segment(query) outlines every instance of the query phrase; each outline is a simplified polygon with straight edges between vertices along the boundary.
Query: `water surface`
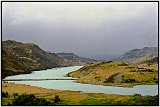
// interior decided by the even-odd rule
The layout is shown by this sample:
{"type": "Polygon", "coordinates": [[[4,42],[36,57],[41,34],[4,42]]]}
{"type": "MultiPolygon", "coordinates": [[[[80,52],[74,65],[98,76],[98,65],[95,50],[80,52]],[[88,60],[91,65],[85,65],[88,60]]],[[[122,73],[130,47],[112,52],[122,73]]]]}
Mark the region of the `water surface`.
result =
{"type": "MultiPolygon", "coordinates": [[[[150,95],[155,96],[153,95],[158,95],[158,85],[139,85],[135,86],[132,88],[124,87],[106,86],[100,85],[84,84],[73,82],[76,80],[44,80],[40,81],[11,81],[19,84],[24,84],[28,85],[41,87],[49,89],[66,90],[77,91],[81,91],[85,93],[99,93],[112,94],[129,95],[139,94],[144,95],[150,95]]],[[[5,79],[65,79],[70,79],[73,77],[65,77],[66,74],[72,71],[74,71],[79,69],[83,66],[72,66],[70,67],[66,67],[56,68],[44,70],[38,71],[34,71],[30,74],[23,74],[19,75],[11,76],[6,77],[5,79]]]]}

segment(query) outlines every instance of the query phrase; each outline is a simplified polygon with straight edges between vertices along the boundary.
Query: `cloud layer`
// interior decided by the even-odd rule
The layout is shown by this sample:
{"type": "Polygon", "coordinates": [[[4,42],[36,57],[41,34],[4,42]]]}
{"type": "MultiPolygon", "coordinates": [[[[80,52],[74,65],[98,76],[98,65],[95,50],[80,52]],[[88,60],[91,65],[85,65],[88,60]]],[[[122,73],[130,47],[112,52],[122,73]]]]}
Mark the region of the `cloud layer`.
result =
{"type": "Polygon", "coordinates": [[[146,2],[96,2],[34,2],[26,2],[28,3],[18,2],[13,3],[11,2],[7,2],[2,4],[2,39],[4,40],[11,39],[24,42],[33,42],[37,44],[42,48],[47,51],[56,52],[73,52],[81,56],[93,58],[106,59],[112,58],[121,55],[125,52],[131,49],[136,48],[142,48],[146,46],[158,46],[158,3],[146,2]]]}

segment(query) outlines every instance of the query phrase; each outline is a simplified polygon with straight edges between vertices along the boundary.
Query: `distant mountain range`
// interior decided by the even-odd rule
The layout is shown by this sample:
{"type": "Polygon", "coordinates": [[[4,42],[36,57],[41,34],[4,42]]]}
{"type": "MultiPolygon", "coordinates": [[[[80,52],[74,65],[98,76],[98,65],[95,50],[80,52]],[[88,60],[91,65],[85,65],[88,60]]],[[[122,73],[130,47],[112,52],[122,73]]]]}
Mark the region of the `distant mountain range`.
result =
{"type": "Polygon", "coordinates": [[[32,43],[25,43],[17,42],[12,40],[8,40],[6,41],[2,41],[2,78],[3,78],[8,75],[13,75],[23,73],[30,73],[31,71],[38,70],[49,69],[49,68],[66,66],[83,65],[91,62],[94,61],[89,59],[80,57],[76,55],[69,53],[60,53],[56,54],[54,53],[46,52],[43,50],[38,46],[32,43]]]}
{"type": "Polygon", "coordinates": [[[121,61],[135,64],[146,63],[158,63],[158,47],[145,47],[142,49],[134,49],[127,52],[122,56],[118,58],[115,59],[115,61],[121,61]]]}
{"type": "Polygon", "coordinates": [[[64,61],[70,65],[78,65],[76,66],[80,65],[84,65],[92,62],[94,62],[97,60],[87,58],[83,58],[74,54],[75,53],[58,53],[56,54],[64,60],[64,61]]]}

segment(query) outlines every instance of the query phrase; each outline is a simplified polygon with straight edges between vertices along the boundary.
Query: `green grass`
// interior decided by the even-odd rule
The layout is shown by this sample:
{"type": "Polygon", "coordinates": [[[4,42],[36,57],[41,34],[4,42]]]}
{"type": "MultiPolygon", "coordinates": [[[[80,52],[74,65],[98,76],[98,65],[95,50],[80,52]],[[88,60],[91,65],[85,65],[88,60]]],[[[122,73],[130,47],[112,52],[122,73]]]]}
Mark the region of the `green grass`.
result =
{"type": "Polygon", "coordinates": [[[104,85],[121,86],[125,86],[130,87],[135,85],[144,84],[157,84],[158,80],[158,65],[151,65],[139,66],[141,65],[135,66],[126,64],[122,62],[99,62],[89,65],[87,65],[80,69],[76,71],[74,71],[68,74],[68,76],[74,77],[79,79],[76,81],[80,83],[97,84],[104,85]],[[122,75],[122,79],[119,79],[121,80],[115,82],[110,80],[114,79],[116,74],[121,75],[122,75]],[[111,81],[108,81],[109,80],[111,81]]]}

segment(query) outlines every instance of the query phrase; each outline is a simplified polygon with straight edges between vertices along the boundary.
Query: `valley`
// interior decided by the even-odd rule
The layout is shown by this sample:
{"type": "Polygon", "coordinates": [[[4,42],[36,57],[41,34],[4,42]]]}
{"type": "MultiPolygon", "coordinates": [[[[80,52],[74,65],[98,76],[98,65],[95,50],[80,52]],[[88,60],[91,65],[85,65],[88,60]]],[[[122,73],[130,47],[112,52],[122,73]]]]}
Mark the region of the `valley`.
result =
{"type": "MultiPolygon", "coordinates": [[[[16,101],[20,102],[18,98],[31,96],[36,99],[37,104],[43,105],[44,104],[38,101],[45,101],[44,105],[109,105],[157,105],[158,103],[157,89],[158,81],[158,57],[157,53],[156,48],[146,48],[141,49],[127,52],[127,58],[125,54],[119,58],[118,58],[113,61],[104,61],[104,62],[78,56],[73,53],[55,53],[47,52],[41,49],[38,45],[31,43],[25,43],[17,42],[12,40],[2,41],[2,78],[4,79],[2,83],[2,91],[4,95],[2,98],[2,105],[17,105],[16,101]],[[62,99],[58,102],[55,102],[54,96],[58,95],[62,99]],[[14,97],[15,93],[19,93],[17,97],[14,97]],[[154,93],[153,93],[148,90],[154,90],[154,93]],[[143,93],[139,90],[144,90],[143,93]],[[133,59],[133,54],[135,55],[133,59]]],[[[33,102],[26,102],[26,106],[30,104],[33,102]]]]}
{"type": "Polygon", "coordinates": [[[1,3],[1,106],[159,106],[159,24],[159,1],[109,1],[105,0],[99,1],[60,1],[31,1],[10,1],[3,0],[1,3]]]}
{"type": "Polygon", "coordinates": [[[83,65],[89,63],[90,63],[94,60],[87,58],[89,59],[80,57],[73,54],[70,55],[70,59],[69,57],[62,57],[58,56],[59,54],[43,51],[38,45],[31,43],[25,43],[17,42],[12,40],[8,40],[6,41],[2,41],[2,78],[5,78],[6,76],[13,75],[22,74],[31,73],[31,71],[48,69],[56,67],[63,67],[68,66],[83,65]],[[76,56],[76,58],[74,57],[76,56]],[[69,61],[71,62],[68,62],[69,61]]]}

